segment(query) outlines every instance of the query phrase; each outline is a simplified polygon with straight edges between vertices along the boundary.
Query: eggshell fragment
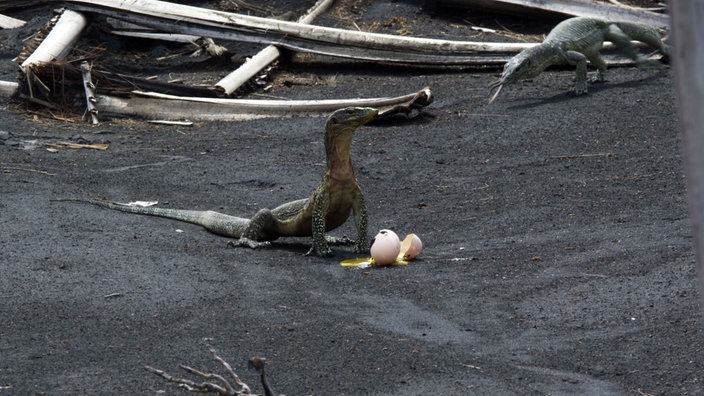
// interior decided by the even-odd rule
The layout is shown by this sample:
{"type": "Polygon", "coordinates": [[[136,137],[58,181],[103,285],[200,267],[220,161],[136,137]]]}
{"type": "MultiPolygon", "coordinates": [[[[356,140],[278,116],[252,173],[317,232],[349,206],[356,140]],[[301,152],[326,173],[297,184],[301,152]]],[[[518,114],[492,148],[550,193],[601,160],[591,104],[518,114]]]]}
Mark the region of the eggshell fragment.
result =
{"type": "Polygon", "coordinates": [[[418,256],[421,252],[423,247],[422,242],[419,237],[415,234],[408,234],[404,240],[400,244],[400,258],[404,260],[411,260],[418,256]]]}
{"type": "Polygon", "coordinates": [[[375,236],[374,241],[370,249],[371,256],[378,265],[389,265],[395,263],[400,251],[400,241],[396,233],[390,230],[383,229],[375,236]]]}

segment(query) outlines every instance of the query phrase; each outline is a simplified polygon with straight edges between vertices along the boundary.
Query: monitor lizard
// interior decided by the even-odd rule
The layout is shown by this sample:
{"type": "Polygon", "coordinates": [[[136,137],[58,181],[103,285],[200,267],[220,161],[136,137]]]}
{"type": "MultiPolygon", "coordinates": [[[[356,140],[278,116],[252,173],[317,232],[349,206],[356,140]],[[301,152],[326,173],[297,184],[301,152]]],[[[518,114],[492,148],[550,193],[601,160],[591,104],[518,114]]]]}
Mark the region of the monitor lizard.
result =
{"type": "Polygon", "coordinates": [[[61,199],[55,201],[67,201],[82,202],[120,211],[168,218],[199,225],[211,233],[238,239],[227,244],[255,248],[266,246],[279,237],[295,237],[312,236],[312,245],[306,256],[314,252],[320,256],[326,256],[332,254],[329,244],[336,243],[353,243],[350,239],[329,237],[324,233],[340,226],[354,213],[357,235],[354,248],[358,252],[368,252],[367,221],[367,212],[363,194],[354,173],[351,160],[351,148],[352,138],[357,128],[375,119],[378,114],[378,109],[363,107],[350,107],[334,111],[327,120],[324,131],[324,144],[327,161],[327,170],[320,183],[313,191],[310,197],[285,203],[273,209],[261,209],[250,219],[228,215],[212,211],[187,210],[153,207],[134,206],[96,199],[61,199]]]}
{"type": "Polygon", "coordinates": [[[561,22],[553,28],[542,43],[524,50],[513,57],[505,64],[501,77],[490,84],[490,89],[497,88],[489,103],[497,97],[503,86],[537,76],[548,67],[554,65],[576,65],[576,78],[573,92],[578,95],[587,93],[587,83],[600,82],[606,80],[606,64],[599,54],[605,40],[611,41],[622,52],[631,59],[641,68],[665,68],[663,64],[639,53],[630,40],[640,41],[656,49],[664,55],[669,57],[670,49],[662,41],[656,29],[644,24],[625,22],[614,22],[588,17],[572,17],[561,22]],[[597,69],[596,74],[587,79],[587,60],[597,69]]]}

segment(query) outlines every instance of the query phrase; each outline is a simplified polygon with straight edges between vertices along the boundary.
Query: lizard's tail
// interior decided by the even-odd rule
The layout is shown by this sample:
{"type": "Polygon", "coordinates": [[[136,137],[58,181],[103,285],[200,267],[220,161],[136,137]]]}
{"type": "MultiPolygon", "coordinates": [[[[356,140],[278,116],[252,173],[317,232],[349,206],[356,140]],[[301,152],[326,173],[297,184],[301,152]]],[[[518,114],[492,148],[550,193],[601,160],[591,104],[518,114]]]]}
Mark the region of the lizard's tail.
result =
{"type": "Polygon", "coordinates": [[[225,236],[239,238],[249,222],[249,219],[224,214],[212,211],[183,210],[145,206],[141,202],[126,204],[94,199],[55,199],[51,201],[76,202],[90,204],[105,208],[129,213],[154,216],[172,219],[202,226],[207,230],[216,234],[225,236]]]}
{"type": "Polygon", "coordinates": [[[622,22],[617,22],[616,25],[630,38],[644,43],[655,49],[663,55],[668,58],[671,56],[671,50],[670,46],[664,43],[658,31],[654,27],[640,23],[622,22]]]}

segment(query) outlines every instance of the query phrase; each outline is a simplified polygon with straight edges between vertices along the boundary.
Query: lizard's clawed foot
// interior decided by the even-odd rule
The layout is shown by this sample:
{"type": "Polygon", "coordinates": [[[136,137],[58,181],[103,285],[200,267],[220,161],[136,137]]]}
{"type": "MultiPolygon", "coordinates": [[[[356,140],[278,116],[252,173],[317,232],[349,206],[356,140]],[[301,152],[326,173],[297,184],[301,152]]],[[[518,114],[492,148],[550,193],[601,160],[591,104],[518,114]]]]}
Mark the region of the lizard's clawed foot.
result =
{"type": "Polygon", "coordinates": [[[268,241],[256,241],[245,237],[241,237],[235,241],[229,241],[227,244],[228,247],[248,247],[254,249],[256,249],[269,246],[272,243],[268,241]]]}
{"type": "Polygon", "coordinates": [[[662,63],[657,60],[649,59],[645,57],[640,57],[636,62],[636,67],[643,69],[656,70],[660,70],[667,69],[667,65],[662,63]]]}
{"type": "Polygon", "coordinates": [[[316,247],[314,244],[305,255],[305,256],[309,256],[315,253],[319,256],[322,257],[332,256],[332,251],[328,246],[320,247],[316,247]]]}
{"type": "Polygon", "coordinates": [[[369,251],[369,245],[365,240],[362,241],[355,244],[355,246],[354,251],[357,253],[368,253],[369,251]]]}
{"type": "Polygon", "coordinates": [[[604,72],[597,71],[596,73],[591,74],[588,78],[588,83],[592,84],[595,83],[600,83],[605,82],[607,81],[606,76],[604,72]]]}
{"type": "Polygon", "coordinates": [[[328,244],[335,245],[351,245],[355,243],[355,240],[351,239],[350,238],[346,236],[339,237],[327,236],[326,234],[326,241],[328,244]]]}
{"type": "Polygon", "coordinates": [[[583,85],[575,85],[573,91],[572,91],[574,95],[583,95],[588,93],[587,85],[585,84],[583,85]]]}

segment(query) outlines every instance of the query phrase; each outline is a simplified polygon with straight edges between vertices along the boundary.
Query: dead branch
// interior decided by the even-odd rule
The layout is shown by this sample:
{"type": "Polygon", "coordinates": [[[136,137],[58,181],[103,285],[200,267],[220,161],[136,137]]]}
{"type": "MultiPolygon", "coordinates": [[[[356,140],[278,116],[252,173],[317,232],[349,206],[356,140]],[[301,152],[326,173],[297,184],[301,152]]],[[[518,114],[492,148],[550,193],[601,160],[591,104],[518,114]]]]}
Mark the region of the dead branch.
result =
{"type": "Polygon", "coordinates": [[[0,28],[3,29],[11,29],[23,27],[26,23],[26,21],[25,21],[0,14],[0,28]]]}
{"type": "Polygon", "coordinates": [[[665,7],[659,6],[661,7],[637,7],[626,4],[621,2],[617,0],[609,0],[609,3],[613,4],[617,6],[629,8],[638,10],[653,11],[657,12],[664,11],[665,7]]]}
{"type": "Polygon", "coordinates": [[[52,61],[64,59],[71,49],[72,45],[78,38],[81,32],[87,24],[87,19],[80,13],[69,10],[64,10],[51,30],[38,47],[21,63],[20,67],[24,72],[30,66],[38,65],[52,61]]]}
{"type": "MultiPolygon", "coordinates": [[[[274,45],[269,45],[247,61],[237,69],[216,83],[215,87],[221,94],[229,96],[250,80],[263,69],[267,67],[280,56],[280,51],[274,45]]],[[[297,21],[301,23],[309,23],[328,8],[332,4],[332,0],[320,0],[297,21]]]]}
{"type": "Polygon", "coordinates": [[[518,12],[528,10],[533,10],[543,12],[554,12],[571,16],[582,16],[591,17],[614,21],[619,21],[643,23],[662,29],[669,29],[669,19],[668,15],[654,12],[644,9],[607,4],[589,0],[436,0],[439,4],[457,7],[479,7],[490,8],[510,12],[518,12]]]}
{"type": "Polygon", "coordinates": [[[3,171],[5,172],[16,171],[29,172],[36,173],[48,176],[56,176],[56,173],[52,173],[45,171],[34,169],[21,168],[13,167],[3,167],[3,171]]]}
{"type": "MultiPolygon", "coordinates": [[[[173,383],[180,387],[192,392],[210,392],[225,396],[258,396],[253,394],[250,387],[241,380],[229,363],[219,356],[217,352],[212,346],[207,345],[214,359],[222,365],[230,378],[229,380],[221,375],[213,373],[209,373],[181,364],[180,367],[187,372],[201,378],[212,381],[197,382],[186,378],[174,377],[163,370],[157,369],[148,365],[143,365],[144,369],[173,383]]],[[[264,366],[265,359],[257,356],[250,359],[249,364],[250,368],[255,368],[260,375],[260,379],[264,388],[266,396],[274,396],[273,392],[265,375],[264,366]]]]}
{"type": "Polygon", "coordinates": [[[600,152],[598,153],[591,153],[577,154],[563,155],[551,156],[550,159],[556,159],[560,160],[567,159],[588,158],[597,157],[610,157],[614,155],[614,153],[612,152],[600,152]]]}
{"type": "Polygon", "coordinates": [[[202,120],[239,121],[260,118],[299,115],[325,115],[339,108],[350,106],[367,106],[379,108],[383,116],[413,112],[429,105],[433,101],[432,93],[428,87],[415,93],[396,97],[353,99],[312,100],[259,100],[192,97],[183,97],[147,92],[134,91],[132,98],[125,98],[109,96],[98,96],[98,103],[103,113],[117,114],[125,116],[137,116],[145,118],[156,118],[170,120],[202,120]]]}
{"type": "Polygon", "coordinates": [[[533,45],[524,43],[497,43],[447,40],[361,32],[244,15],[153,0],[127,3],[113,0],[73,0],[69,2],[77,9],[105,15],[161,30],[165,32],[188,34],[200,37],[210,37],[225,40],[233,40],[275,45],[297,51],[302,51],[341,57],[383,62],[444,65],[481,64],[492,61],[492,55],[514,53],[533,45]]]}
{"type": "Polygon", "coordinates": [[[13,96],[18,89],[19,87],[19,83],[15,82],[0,81],[0,97],[9,98],[13,96]]]}
{"type": "MultiPolygon", "coordinates": [[[[163,83],[91,69],[92,87],[99,84],[101,93],[92,92],[86,93],[79,83],[87,79],[81,69],[69,62],[51,62],[28,68],[27,89],[31,90],[29,96],[20,94],[22,98],[53,109],[73,112],[83,111],[86,95],[101,113],[125,116],[136,116],[148,119],[171,120],[215,120],[234,121],[266,117],[298,115],[324,115],[344,106],[370,106],[379,108],[383,115],[404,114],[409,115],[429,105],[434,100],[430,89],[426,88],[411,94],[394,97],[355,99],[309,100],[260,100],[226,99],[213,97],[212,89],[163,83]],[[44,97],[38,98],[35,91],[44,97]]],[[[17,90],[17,85],[8,82],[7,97],[17,90]]],[[[0,84],[0,94],[2,89],[5,84],[0,84]]]]}
{"type": "Polygon", "coordinates": [[[92,82],[90,73],[92,67],[87,61],[83,61],[80,66],[82,74],[82,77],[86,100],[86,112],[90,117],[93,125],[97,125],[99,123],[98,118],[98,111],[95,105],[97,101],[95,93],[95,86],[92,82]]]}

